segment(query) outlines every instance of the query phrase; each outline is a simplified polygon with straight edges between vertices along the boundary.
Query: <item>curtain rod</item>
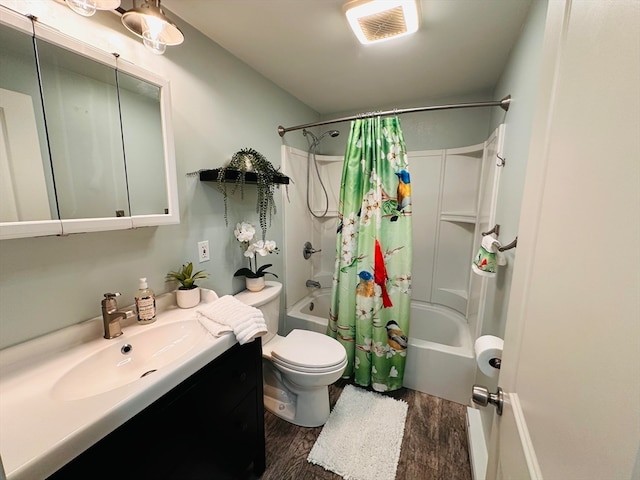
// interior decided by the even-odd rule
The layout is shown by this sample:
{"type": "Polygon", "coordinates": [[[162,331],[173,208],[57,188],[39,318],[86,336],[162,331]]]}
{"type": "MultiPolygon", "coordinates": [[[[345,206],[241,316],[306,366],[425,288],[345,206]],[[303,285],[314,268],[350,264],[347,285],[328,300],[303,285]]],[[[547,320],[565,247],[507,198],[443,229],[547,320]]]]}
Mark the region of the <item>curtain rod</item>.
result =
{"type": "Polygon", "coordinates": [[[324,125],[349,121],[353,120],[378,116],[386,116],[417,112],[464,108],[500,106],[503,110],[508,111],[512,96],[508,95],[499,101],[492,101],[467,103],[420,107],[363,113],[346,117],[323,121],[311,123],[285,128],[282,126],[278,126],[278,133],[282,138],[287,132],[307,128],[324,125]]]}

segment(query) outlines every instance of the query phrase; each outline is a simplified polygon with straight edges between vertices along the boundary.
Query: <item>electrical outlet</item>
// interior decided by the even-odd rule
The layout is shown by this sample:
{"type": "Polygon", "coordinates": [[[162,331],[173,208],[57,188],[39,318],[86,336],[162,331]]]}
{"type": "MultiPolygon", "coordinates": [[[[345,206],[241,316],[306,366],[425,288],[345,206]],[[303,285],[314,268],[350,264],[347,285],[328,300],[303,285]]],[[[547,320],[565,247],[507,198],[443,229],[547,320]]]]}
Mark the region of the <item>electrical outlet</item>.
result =
{"type": "Polygon", "coordinates": [[[210,259],[209,250],[209,241],[206,240],[198,242],[198,255],[199,261],[200,263],[211,260],[210,259]]]}

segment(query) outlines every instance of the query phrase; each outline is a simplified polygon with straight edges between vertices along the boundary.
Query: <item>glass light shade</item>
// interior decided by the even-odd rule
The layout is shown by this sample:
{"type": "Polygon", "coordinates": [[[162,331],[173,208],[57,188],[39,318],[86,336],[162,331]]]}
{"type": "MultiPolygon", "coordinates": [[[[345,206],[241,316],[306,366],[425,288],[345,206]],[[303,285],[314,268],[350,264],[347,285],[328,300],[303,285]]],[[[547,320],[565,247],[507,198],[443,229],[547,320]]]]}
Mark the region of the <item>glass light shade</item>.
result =
{"type": "Polygon", "coordinates": [[[145,47],[155,54],[160,55],[164,54],[166,50],[167,44],[158,39],[158,37],[153,35],[151,31],[148,30],[143,32],[143,43],[145,47]]]}
{"type": "Polygon", "coordinates": [[[96,4],[96,0],[66,0],[67,4],[71,10],[80,15],[88,17],[94,15],[97,10],[96,4]]]}
{"type": "Polygon", "coordinates": [[[83,16],[93,16],[97,10],[112,10],[117,9],[120,5],[120,0],[65,0],[70,9],[83,16]]]}

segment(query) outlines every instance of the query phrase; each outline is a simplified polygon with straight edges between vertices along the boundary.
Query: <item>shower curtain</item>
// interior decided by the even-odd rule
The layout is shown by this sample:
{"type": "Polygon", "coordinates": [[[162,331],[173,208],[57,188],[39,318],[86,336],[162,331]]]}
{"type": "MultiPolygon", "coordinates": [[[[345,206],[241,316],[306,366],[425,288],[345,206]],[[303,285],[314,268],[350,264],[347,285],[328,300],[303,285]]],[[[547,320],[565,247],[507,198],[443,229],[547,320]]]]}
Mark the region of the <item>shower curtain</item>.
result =
{"type": "Polygon", "coordinates": [[[406,359],[410,309],[412,247],[411,188],[406,149],[398,118],[375,118],[352,121],[343,167],[336,246],[336,260],[333,281],[330,314],[327,334],[338,340],[347,350],[348,364],[344,374],[345,378],[354,377],[355,384],[372,387],[376,391],[392,391],[402,387],[406,359]]]}

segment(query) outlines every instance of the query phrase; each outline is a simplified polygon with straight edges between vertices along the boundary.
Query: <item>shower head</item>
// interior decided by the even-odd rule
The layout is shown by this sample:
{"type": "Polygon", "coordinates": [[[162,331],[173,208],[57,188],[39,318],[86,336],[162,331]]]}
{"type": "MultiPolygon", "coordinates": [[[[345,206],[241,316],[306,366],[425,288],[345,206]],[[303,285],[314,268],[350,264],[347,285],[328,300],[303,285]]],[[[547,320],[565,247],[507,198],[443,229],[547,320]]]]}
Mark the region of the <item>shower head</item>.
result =
{"type": "Polygon", "coordinates": [[[305,129],[303,129],[303,135],[305,136],[309,135],[312,139],[312,146],[317,146],[322,139],[326,136],[328,135],[332,137],[336,137],[341,133],[337,130],[330,130],[323,133],[318,137],[317,137],[311,132],[305,129]]]}

